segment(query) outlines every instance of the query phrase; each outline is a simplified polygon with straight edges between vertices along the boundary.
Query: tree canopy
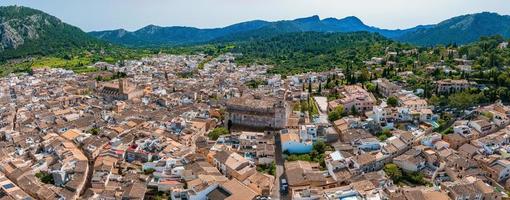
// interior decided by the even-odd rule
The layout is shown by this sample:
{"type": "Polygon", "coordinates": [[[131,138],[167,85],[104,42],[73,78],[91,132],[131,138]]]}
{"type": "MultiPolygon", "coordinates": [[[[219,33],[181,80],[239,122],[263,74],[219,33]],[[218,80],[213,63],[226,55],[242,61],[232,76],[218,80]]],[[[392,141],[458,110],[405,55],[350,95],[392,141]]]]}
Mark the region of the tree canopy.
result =
{"type": "Polygon", "coordinates": [[[214,129],[208,134],[208,137],[212,140],[217,140],[221,135],[225,135],[229,134],[229,132],[227,128],[223,127],[218,127],[214,129]]]}

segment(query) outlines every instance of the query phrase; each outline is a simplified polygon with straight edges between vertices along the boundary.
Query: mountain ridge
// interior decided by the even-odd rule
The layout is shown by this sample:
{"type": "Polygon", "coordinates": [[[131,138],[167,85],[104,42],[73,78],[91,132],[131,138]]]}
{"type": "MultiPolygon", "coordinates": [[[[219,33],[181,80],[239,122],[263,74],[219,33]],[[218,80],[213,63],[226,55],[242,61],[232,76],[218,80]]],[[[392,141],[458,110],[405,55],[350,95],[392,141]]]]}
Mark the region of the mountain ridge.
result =
{"type": "Polygon", "coordinates": [[[106,45],[106,43],[91,36],[76,27],[63,22],[60,19],[38,10],[26,7],[18,6],[6,6],[0,8],[0,61],[8,59],[19,58],[32,55],[45,55],[66,49],[75,48],[81,48],[89,46],[106,45]]]}
{"type": "Polygon", "coordinates": [[[350,16],[339,19],[330,17],[322,19],[317,15],[289,20],[272,21],[254,20],[239,23],[219,28],[210,28],[202,29],[193,27],[179,26],[170,26],[168,27],[149,25],[132,32],[115,30],[108,31],[96,31],[88,33],[96,37],[113,43],[131,46],[142,46],[146,45],[165,46],[214,42],[223,42],[244,40],[248,40],[271,37],[290,32],[352,32],[365,31],[380,34],[390,39],[403,42],[424,46],[431,46],[441,44],[466,44],[477,40],[483,36],[490,36],[499,34],[505,37],[510,37],[510,16],[487,12],[463,15],[445,20],[437,24],[427,25],[419,25],[415,27],[404,29],[385,29],[367,25],[356,16],[350,16]],[[459,30],[468,33],[466,36],[458,36],[459,30]],[[450,25],[455,22],[461,23],[455,27],[450,25]],[[482,21],[486,23],[472,23],[482,21]],[[150,32],[144,31],[151,28],[150,32]]]}
{"type": "Polygon", "coordinates": [[[149,25],[123,35],[120,37],[115,37],[121,29],[106,31],[94,31],[88,33],[98,38],[118,44],[130,46],[136,46],[145,44],[149,45],[173,45],[202,43],[218,41],[233,41],[250,38],[259,38],[265,35],[274,36],[285,33],[294,32],[306,32],[310,31],[319,32],[352,32],[365,31],[378,33],[389,38],[394,38],[406,33],[417,28],[427,28],[427,26],[420,26],[409,29],[401,30],[394,30],[382,29],[364,24],[360,19],[354,16],[349,16],[341,19],[331,18],[320,19],[319,15],[314,15],[309,17],[299,18],[292,20],[283,20],[272,22],[261,20],[254,20],[243,22],[220,28],[211,28],[201,29],[193,27],[181,26],[172,26],[166,27],[149,25]],[[175,34],[180,31],[185,31],[187,36],[175,34]],[[151,28],[153,31],[149,33],[144,31],[151,28]],[[244,36],[235,35],[240,33],[245,34],[244,36]],[[166,35],[161,33],[167,33],[166,35]]]}
{"type": "Polygon", "coordinates": [[[423,46],[432,46],[438,44],[466,44],[480,39],[480,37],[485,36],[501,35],[506,38],[510,38],[510,15],[501,15],[491,12],[483,12],[481,13],[462,15],[445,20],[435,25],[429,29],[420,29],[415,32],[402,35],[397,40],[411,43],[423,46]],[[462,36],[458,34],[462,32],[462,36]]]}

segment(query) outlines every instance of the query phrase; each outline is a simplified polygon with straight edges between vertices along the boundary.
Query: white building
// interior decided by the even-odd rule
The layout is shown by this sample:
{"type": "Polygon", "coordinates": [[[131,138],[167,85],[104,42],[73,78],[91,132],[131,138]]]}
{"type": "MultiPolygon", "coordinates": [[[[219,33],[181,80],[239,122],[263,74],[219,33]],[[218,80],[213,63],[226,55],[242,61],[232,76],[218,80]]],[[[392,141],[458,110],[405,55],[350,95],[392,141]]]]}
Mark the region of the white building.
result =
{"type": "Polygon", "coordinates": [[[315,125],[302,125],[300,128],[299,133],[300,139],[303,140],[309,140],[316,141],[317,139],[317,126],[315,125]]]}
{"type": "Polygon", "coordinates": [[[344,157],[339,151],[335,151],[335,152],[329,154],[325,159],[326,169],[327,167],[328,172],[336,182],[340,178],[336,176],[336,172],[342,169],[344,169],[348,167],[348,165],[347,161],[344,157]]]}
{"type": "Polygon", "coordinates": [[[285,130],[280,134],[282,149],[283,152],[294,153],[300,154],[303,153],[310,153],[313,147],[313,141],[311,140],[303,140],[301,139],[299,134],[294,130],[291,129],[286,131],[285,130]]]}

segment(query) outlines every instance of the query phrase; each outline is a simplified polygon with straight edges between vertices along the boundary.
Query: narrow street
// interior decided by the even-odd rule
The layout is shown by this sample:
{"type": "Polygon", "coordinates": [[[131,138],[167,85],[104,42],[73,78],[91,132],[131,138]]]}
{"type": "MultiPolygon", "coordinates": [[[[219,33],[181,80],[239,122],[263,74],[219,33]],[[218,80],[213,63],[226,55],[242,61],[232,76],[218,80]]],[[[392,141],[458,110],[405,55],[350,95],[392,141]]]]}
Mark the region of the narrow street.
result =
{"type": "Polygon", "coordinates": [[[280,136],[279,134],[275,134],[274,138],[275,142],[275,156],[276,172],[275,183],[273,189],[271,198],[274,199],[282,199],[282,200],[286,199],[290,200],[290,198],[287,193],[282,193],[280,190],[281,180],[286,177],[285,176],[284,163],[283,153],[281,147],[281,143],[280,136]]]}
{"type": "Polygon", "coordinates": [[[440,165],[434,172],[431,179],[433,184],[435,185],[433,186],[437,186],[436,181],[435,183],[435,179],[440,171],[444,170],[444,168],[446,165],[446,163],[445,162],[441,162],[440,165]]]}
{"type": "MultiPolygon", "coordinates": [[[[85,193],[88,189],[92,187],[92,185],[91,181],[94,171],[94,160],[90,158],[87,156],[88,162],[87,161],[88,166],[88,170],[87,170],[85,183],[83,189],[79,195],[80,197],[85,194],[85,193]]],[[[81,153],[85,153],[80,146],[79,150],[83,152],[81,153]]],[[[88,155],[86,154],[85,154],[84,155],[88,155]]]]}

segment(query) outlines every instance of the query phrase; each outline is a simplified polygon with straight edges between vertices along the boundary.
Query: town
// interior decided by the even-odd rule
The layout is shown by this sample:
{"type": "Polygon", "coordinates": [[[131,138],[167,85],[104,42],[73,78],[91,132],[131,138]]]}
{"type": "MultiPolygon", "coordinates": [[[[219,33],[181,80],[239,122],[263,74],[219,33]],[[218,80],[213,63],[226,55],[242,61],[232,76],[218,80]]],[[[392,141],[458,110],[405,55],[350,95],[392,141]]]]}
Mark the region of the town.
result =
{"type": "MultiPolygon", "coordinates": [[[[424,88],[411,88],[408,82],[376,77],[364,83],[351,83],[352,72],[336,69],[285,76],[269,73],[270,65],[237,65],[235,54],[228,53],[212,58],[204,54],[190,55],[159,54],[138,60],[127,60],[113,64],[99,62],[91,66],[97,71],[90,73],[80,73],[58,68],[35,68],[30,73],[12,74],[0,79],[0,140],[1,152],[0,171],[2,199],[165,199],[180,200],[227,199],[231,200],[274,199],[371,199],[433,200],[450,199],[507,199],[510,186],[510,107],[499,101],[472,104],[458,94],[468,90],[485,90],[488,86],[465,79],[444,79],[432,81],[424,88]],[[433,100],[446,94],[449,101],[446,106],[433,100]]],[[[472,62],[456,55],[454,70],[443,63],[433,63],[422,68],[431,76],[439,71],[447,73],[469,71],[472,62]]],[[[389,51],[385,55],[365,61],[370,78],[396,63],[390,60],[398,53],[389,51]]],[[[413,71],[398,71],[401,80],[413,76],[413,71]]]]}

